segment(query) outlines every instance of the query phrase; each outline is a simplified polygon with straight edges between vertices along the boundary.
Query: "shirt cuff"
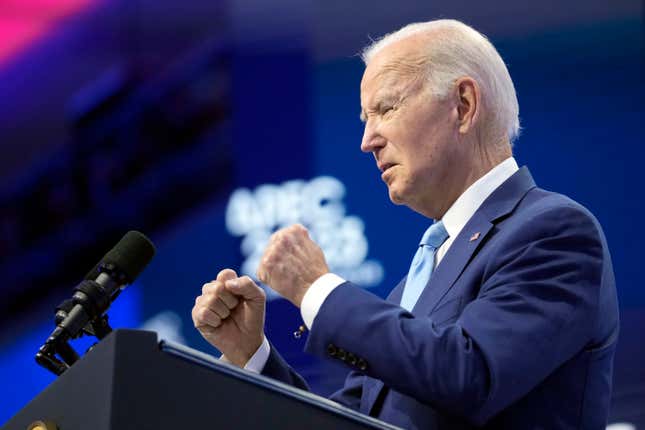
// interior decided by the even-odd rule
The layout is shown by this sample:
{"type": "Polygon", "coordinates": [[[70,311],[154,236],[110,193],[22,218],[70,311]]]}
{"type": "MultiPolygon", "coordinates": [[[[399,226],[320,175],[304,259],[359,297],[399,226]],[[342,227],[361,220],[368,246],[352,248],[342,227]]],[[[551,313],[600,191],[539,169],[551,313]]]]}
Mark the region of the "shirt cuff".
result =
{"type": "MultiPolygon", "coordinates": [[[[263,337],[263,341],[259,348],[249,360],[244,367],[243,369],[251,372],[260,374],[263,370],[269,357],[270,353],[270,346],[266,337],[263,337]]],[[[232,364],[228,358],[223,354],[218,359],[228,364],[232,364]]]]}
{"type": "Polygon", "coordinates": [[[332,273],[328,273],[323,275],[313,282],[303,297],[301,304],[301,314],[304,322],[308,329],[311,330],[315,319],[322,305],[330,293],[337,287],[347,281],[342,278],[332,273]]]}
{"type": "Polygon", "coordinates": [[[244,367],[244,369],[254,373],[260,374],[263,370],[269,357],[270,353],[270,346],[266,337],[267,336],[263,336],[263,341],[259,348],[249,360],[244,367]]]}

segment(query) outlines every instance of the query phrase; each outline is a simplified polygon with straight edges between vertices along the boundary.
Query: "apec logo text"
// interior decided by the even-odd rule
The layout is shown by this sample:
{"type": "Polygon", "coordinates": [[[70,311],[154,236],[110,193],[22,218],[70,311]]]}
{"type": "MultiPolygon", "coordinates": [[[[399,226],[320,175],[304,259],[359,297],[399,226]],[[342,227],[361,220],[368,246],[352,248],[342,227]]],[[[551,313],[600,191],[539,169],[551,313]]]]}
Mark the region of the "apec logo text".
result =
{"type": "MultiPolygon", "coordinates": [[[[342,201],[346,192],[344,184],[337,179],[329,176],[320,176],[309,181],[299,180],[291,180],[279,185],[269,184],[260,185],[253,191],[246,188],[237,189],[232,193],[226,211],[226,227],[230,234],[243,237],[241,245],[241,251],[245,259],[240,269],[241,273],[255,278],[260,259],[272,233],[283,227],[298,223],[307,227],[312,238],[322,248],[331,271],[344,278],[364,287],[372,287],[377,285],[383,280],[384,274],[383,267],[380,262],[368,259],[368,242],[364,232],[364,223],[359,217],[346,214],[346,209],[342,201]]],[[[269,300],[278,297],[272,290],[267,289],[269,300]]]]}

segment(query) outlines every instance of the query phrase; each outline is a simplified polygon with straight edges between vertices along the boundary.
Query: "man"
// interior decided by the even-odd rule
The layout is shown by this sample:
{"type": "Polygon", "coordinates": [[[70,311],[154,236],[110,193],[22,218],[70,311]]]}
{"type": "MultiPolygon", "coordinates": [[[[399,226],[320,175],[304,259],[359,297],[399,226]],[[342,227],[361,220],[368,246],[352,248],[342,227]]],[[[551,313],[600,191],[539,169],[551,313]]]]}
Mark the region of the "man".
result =
{"type": "MultiPolygon", "coordinates": [[[[366,68],[361,85],[361,117],[366,124],[361,150],[372,153],[392,200],[437,221],[425,233],[407,276],[385,301],[330,273],[321,250],[297,224],[273,235],[258,269],[258,278],[299,307],[310,332],[305,349],[312,354],[344,362],[352,369],[344,388],[331,397],[340,403],[407,429],[450,429],[480,427],[492,429],[604,429],[610,400],[613,355],[618,332],[618,313],[612,265],[604,236],[598,222],[586,209],[566,197],[537,188],[527,168],[518,169],[510,148],[519,131],[517,100],[510,75],[495,49],[482,35],[458,21],[443,20],[407,26],[375,43],[364,52],[366,68]]],[[[239,277],[229,268],[205,286],[193,309],[194,326],[232,363],[301,387],[307,387],[263,337],[265,293],[248,277],[239,277]]]]}

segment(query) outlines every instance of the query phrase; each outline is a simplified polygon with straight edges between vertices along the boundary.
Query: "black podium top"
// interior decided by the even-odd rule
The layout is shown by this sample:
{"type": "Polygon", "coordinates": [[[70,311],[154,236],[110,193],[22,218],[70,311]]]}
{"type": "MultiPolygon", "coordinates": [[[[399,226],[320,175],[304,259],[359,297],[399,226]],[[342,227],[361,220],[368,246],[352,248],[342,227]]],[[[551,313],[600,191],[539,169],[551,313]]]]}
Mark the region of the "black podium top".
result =
{"type": "Polygon", "coordinates": [[[156,333],[133,330],[116,330],[96,346],[35,398],[5,425],[1,430],[26,430],[34,421],[49,421],[57,425],[59,430],[200,429],[309,429],[395,429],[397,428],[315,395],[219,361],[211,356],[181,345],[165,341],[158,342],[156,333]]]}

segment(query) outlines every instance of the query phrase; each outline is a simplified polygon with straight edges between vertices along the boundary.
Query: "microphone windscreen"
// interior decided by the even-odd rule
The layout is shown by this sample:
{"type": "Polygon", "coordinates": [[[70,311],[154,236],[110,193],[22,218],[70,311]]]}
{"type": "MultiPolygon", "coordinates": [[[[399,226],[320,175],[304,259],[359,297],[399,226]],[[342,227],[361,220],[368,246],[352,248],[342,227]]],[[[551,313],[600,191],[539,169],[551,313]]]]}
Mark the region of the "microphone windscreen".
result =
{"type": "Polygon", "coordinates": [[[100,273],[100,266],[103,259],[102,259],[86,274],[84,279],[87,280],[96,280],[100,273]]]}
{"type": "MultiPolygon", "coordinates": [[[[133,282],[152,259],[155,254],[156,250],[152,242],[143,234],[137,231],[129,231],[124,236],[105,256],[102,262],[112,264],[125,274],[127,283],[133,282]]],[[[93,274],[94,269],[88,275],[93,274]]]]}

